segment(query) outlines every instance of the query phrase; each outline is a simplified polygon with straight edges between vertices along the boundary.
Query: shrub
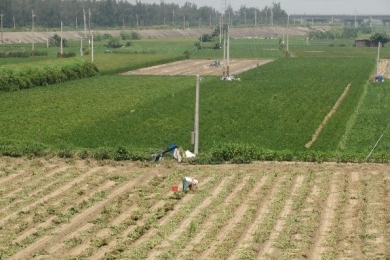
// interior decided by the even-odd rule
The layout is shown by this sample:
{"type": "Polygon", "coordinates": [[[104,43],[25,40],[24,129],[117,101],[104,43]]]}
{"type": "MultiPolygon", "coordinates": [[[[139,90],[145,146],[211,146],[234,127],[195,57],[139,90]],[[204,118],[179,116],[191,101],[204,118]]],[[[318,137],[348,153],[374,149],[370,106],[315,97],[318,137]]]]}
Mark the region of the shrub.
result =
{"type": "Polygon", "coordinates": [[[109,48],[119,48],[123,46],[121,43],[121,42],[120,38],[116,37],[111,37],[108,41],[106,45],[105,46],[109,48]]]}
{"type": "MultiPolygon", "coordinates": [[[[61,45],[61,38],[58,34],[54,34],[54,36],[49,39],[49,46],[52,47],[60,47],[61,45]]],[[[62,47],[68,47],[68,43],[66,39],[64,38],[62,38],[62,47]]]]}

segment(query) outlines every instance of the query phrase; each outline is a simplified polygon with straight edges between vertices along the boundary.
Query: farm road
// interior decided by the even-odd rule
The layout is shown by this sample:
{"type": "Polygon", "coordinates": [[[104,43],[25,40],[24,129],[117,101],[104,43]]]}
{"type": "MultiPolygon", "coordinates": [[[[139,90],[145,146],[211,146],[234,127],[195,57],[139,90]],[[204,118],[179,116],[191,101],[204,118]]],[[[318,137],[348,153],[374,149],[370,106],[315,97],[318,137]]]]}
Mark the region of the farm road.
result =
{"type": "MultiPolygon", "coordinates": [[[[221,66],[210,66],[213,62],[213,60],[186,60],[182,61],[179,61],[166,64],[149,67],[123,73],[120,75],[167,75],[171,76],[180,75],[198,75],[202,76],[213,75],[222,75],[222,71],[223,65],[221,60],[221,66]]],[[[234,75],[265,64],[273,61],[271,60],[253,60],[235,59],[230,61],[230,75],[234,75]]]]}
{"type": "Polygon", "coordinates": [[[322,259],[333,256],[339,259],[390,259],[390,164],[364,164],[257,162],[247,165],[197,165],[179,164],[166,160],[159,164],[152,163],[36,158],[32,159],[0,157],[0,256],[5,259],[173,259],[266,259],[287,257],[291,259],[322,259]],[[200,179],[198,190],[185,194],[171,192],[171,185],[180,185],[182,176],[191,176],[200,179]]]}

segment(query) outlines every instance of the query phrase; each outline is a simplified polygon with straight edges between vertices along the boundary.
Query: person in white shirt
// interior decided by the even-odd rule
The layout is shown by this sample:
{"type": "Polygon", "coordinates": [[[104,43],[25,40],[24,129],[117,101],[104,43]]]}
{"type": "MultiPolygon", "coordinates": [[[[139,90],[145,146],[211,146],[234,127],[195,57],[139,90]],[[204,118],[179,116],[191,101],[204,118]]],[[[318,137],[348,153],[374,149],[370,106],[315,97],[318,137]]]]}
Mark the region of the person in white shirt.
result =
{"type": "Polygon", "coordinates": [[[198,180],[195,179],[191,177],[182,177],[182,181],[183,185],[182,191],[186,193],[188,191],[187,188],[190,188],[188,189],[193,190],[198,184],[198,180]]]}

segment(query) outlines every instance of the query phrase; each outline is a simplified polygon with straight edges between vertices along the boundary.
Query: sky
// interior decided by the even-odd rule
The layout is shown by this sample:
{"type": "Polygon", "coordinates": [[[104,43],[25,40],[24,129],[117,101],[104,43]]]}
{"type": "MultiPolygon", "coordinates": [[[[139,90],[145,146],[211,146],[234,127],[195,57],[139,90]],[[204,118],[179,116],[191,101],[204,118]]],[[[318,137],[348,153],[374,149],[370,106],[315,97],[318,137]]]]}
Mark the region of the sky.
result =
{"type": "MultiPolygon", "coordinates": [[[[280,2],[281,8],[289,14],[355,14],[355,9],[357,14],[383,14],[390,15],[390,0],[274,0],[206,0],[163,0],[166,3],[174,3],[183,6],[186,1],[196,4],[198,8],[202,6],[210,6],[219,11],[223,11],[226,1],[227,5],[231,4],[232,8],[237,11],[240,7],[244,5],[248,8],[251,7],[255,7],[262,10],[266,6],[272,6],[272,2],[280,2]]],[[[162,0],[138,0],[142,3],[160,3],[162,0]]],[[[135,0],[130,0],[130,2],[135,3],[135,0]]]]}

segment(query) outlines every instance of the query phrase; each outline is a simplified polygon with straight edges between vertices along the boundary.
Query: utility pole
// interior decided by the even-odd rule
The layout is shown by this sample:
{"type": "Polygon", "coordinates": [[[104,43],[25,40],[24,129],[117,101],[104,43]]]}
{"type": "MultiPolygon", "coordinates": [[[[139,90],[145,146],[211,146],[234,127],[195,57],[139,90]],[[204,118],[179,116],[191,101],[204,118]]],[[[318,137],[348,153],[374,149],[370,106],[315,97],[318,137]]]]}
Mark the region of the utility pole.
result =
{"type": "Polygon", "coordinates": [[[34,43],[35,39],[34,38],[34,19],[35,15],[33,9],[32,11],[32,50],[33,52],[35,48],[34,43]]]}
{"type": "Polygon", "coordinates": [[[91,39],[91,62],[94,62],[94,39],[93,32],[92,30],[91,39]]]}
{"type": "Polygon", "coordinates": [[[139,29],[139,24],[138,19],[139,17],[137,13],[136,15],[136,20],[137,30],[137,34],[139,29]]]}
{"type": "Polygon", "coordinates": [[[60,42],[61,40],[60,45],[60,56],[62,59],[63,53],[63,23],[61,20],[61,33],[60,42]]]}
{"type": "Polygon", "coordinates": [[[195,112],[194,130],[193,135],[194,153],[196,155],[198,154],[199,140],[199,98],[200,78],[198,74],[196,77],[196,93],[195,112]]]}
{"type": "Polygon", "coordinates": [[[3,16],[4,16],[3,12],[0,14],[1,18],[1,43],[4,44],[3,37],[3,16]]]}
{"type": "Polygon", "coordinates": [[[220,40],[219,38],[220,41],[219,42],[221,46],[222,40],[222,22],[223,18],[224,17],[220,16],[220,20],[219,27],[220,31],[219,29],[219,34],[220,38],[219,36],[220,40]]]}
{"type": "Polygon", "coordinates": [[[246,11],[244,9],[244,22],[246,25],[246,11]]]}
{"type": "Polygon", "coordinates": [[[76,32],[78,30],[78,26],[77,15],[76,17],[76,22],[75,26],[76,24],[75,28],[76,26],[76,32]]]}
{"type": "Polygon", "coordinates": [[[16,29],[16,25],[15,16],[13,16],[13,19],[14,29],[16,29]]]}
{"type": "Polygon", "coordinates": [[[183,17],[183,30],[185,30],[185,14],[183,17]]]}
{"type": "Polygon", "coordinates": [[[287,28],[287,46],[286,49],[288,53],[289,51],[289,18],[290,20],[289,15],[288,13],[287,28]]]}
{"type": "Polygon", "coordinates": [[[174,16],[175,12],[174,14],[174,8],[172,11],[172,15],[173,27],[173,29],[175,25],[174,16]]]}
{"type": "Polygon", "coordinates": [[[270,9],[271,13],[270,22],[271,26],[273,26],[273,8],[270,9]]]}
{"type": "Polygon", "coordinates": [[[88,20],[89,33],[88,37],[90,41],[91,38],[91,20],[90,22],[91,18],[91,12],[89,7],[88,15],[89,13],[88,20]]]}
{"type": "Polygon", "coordinates": [[[255,27],[257,24],[257,10],[255,10],[255,27]]]}
{"type": "Polygon", "coordinates": [[[356,8],[355,11],[355,29],[357,26],[357,19],[356,8]]]}
{"type": "Polygon", "coordinates": [[[86,17],[86,13],[84,8],[83,10],[84,24],[84,38],[87,38],[87,32],[86,17]]]}

